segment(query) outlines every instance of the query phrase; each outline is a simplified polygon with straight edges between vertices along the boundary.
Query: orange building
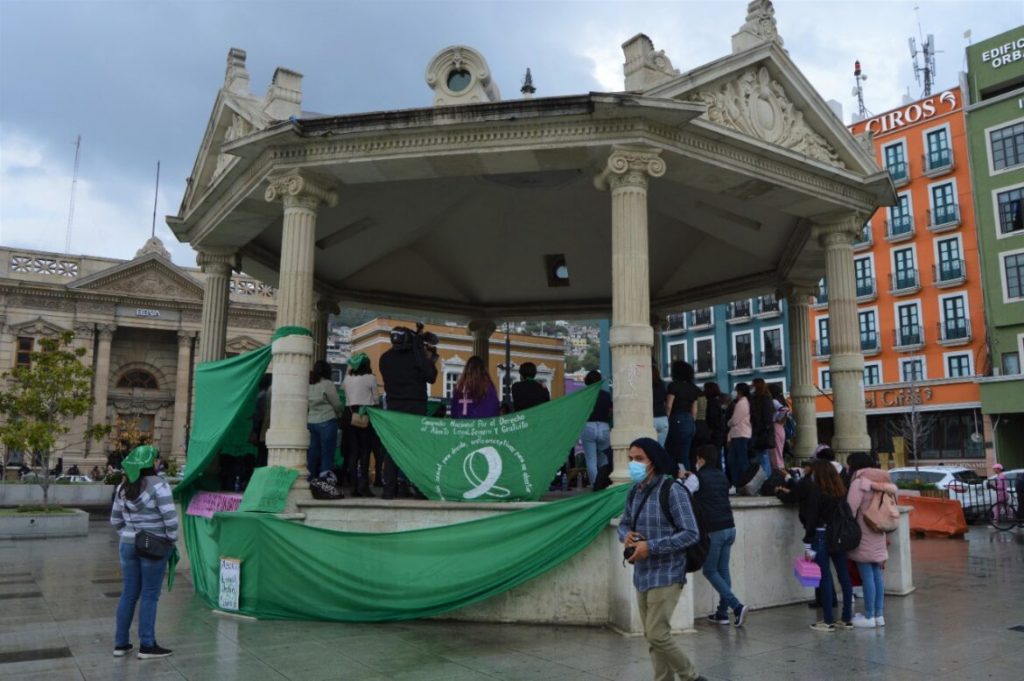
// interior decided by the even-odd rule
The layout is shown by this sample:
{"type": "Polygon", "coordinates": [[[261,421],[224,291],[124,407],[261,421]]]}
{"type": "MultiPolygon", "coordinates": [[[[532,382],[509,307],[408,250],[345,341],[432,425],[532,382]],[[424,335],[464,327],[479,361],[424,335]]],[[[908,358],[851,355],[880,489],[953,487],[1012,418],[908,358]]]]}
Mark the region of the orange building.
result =
{"type": "MultiPolygon", "coordinates": [[[[518,367],[525,362],[533,362],[537,367],[536,380],[547,386],[553,399],[564,395],[565,344],[562,338],[514,334],[510,335],[513,382],[519,380],[518,367]]],[[[465,326],[426,324],[424,328],[438,336],[438,379],[429,389],[430,398],[449,399],[466,362],[473,353],[473,338],[465,326]]],[[[395,326],[415,327],[414,323],[395,319],[378,318],[352,329],[352,353],[363,352],[370,357],[373,370],[383,390],[383,382],[380,377],[379,362],[381,355],[390,348],[390,332],[395,326]]],[[[491,336],[489,351],[490,374],[501,396],[505,357],[505,333],[497,331],[491,336]]]]}
{"type": "MultiPolygon", "coordinates": [[[[986,450],[991,448],[991,429],[981,413],[980,392],[975,377],[984,373],[987,364],[983,302],[961,89],[953,88],[850,125],[853,134],[870,133],[879,164],[890,172],[898,197],[897,205],[879,209],[869,220],[855,246],[855,268],[869,433],[876,451],[895,451],[893,435],[909,436],[909,413],[915,402],[919,416],[917,459],[986,468],[986,450]]],[[[829,368],[827,284],[824,280],[810,315],[815,339],[815,376],[821,392],[816,402],[820,435],[826,443],[831,437],[832,411],[829,368]]]]}

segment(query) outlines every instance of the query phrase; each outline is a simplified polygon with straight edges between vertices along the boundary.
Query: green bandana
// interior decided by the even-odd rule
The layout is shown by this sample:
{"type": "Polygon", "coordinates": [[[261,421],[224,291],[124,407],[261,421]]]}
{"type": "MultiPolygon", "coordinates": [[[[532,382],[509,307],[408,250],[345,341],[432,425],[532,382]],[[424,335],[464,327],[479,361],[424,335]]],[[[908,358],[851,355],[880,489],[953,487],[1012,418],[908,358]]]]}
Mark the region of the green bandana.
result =
{"type": "Polygon", "coordinates": [[[133,450],[122,462],[122,467],[129,482],[136,482],[140,475],[141,470],[153,467],[157,456],[157,449],[151,445],[140,445],[133,450]]]}
{"type": "Polygon", "coordinates": [[[368,356],[364,353],[360,352],[354,354],[349,358],[348,367],[350,371],[359,370],[368,360],[368,356]]]}

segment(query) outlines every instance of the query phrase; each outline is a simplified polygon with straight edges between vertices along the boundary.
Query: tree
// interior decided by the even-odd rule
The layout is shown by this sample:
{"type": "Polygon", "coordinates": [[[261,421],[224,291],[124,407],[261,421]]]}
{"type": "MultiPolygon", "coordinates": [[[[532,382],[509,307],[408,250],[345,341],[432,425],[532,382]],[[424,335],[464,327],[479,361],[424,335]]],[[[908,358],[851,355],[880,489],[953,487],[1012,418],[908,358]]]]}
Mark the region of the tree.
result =
{"type": "Polygon", "coordinates": [[[919,448],[931,432],[936,422],[936,417],[920,414],[918,408],[921,402],[921,396],[915,381],[911,381],[905,394],[910,406],[910,411],[903,413],[902,418],[888,422],[888,429],[893,436],[902,438],[906,449],[913,461],[915,471],[919,470],[919,448]]]}
{"type": "MultiPolygon", "coordinates": [[[[87,413],[93,404],[92,387],[92,371],[80,361],[86,349],[71,349],[73,334],[68,331],[57,338],[45,338],[40,341],[41,350],[30,353],[30,364],[18,366],[2,375],[8,384],[0,395],[0,415],[4,415],[4,423],[0,425],[0,440],[7,449],[29,453],[39,457],[42,464],[42,476],[36,478],[43,490],[43,506],[48,506],[48,490],[51,482],[50,461],[55,450],[65,448],[68,443],[58,446],[63,436],[69,432],[72,420],[87,413]]],[[[85,438],[97,440],[101,438],[110,430],[108,426],[96,425],[86,429],[85,438]]]]}

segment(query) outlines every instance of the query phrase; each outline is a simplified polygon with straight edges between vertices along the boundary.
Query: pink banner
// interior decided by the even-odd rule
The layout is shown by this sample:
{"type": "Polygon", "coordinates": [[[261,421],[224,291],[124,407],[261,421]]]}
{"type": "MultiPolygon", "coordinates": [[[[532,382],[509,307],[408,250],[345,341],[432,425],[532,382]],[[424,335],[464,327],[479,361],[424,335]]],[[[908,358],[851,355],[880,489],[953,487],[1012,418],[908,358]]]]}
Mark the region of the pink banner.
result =
{"type": "Polygon", "coordinates": [[[186,512],[189,515],[211,518],[215,512],[229,511],[236,511],[239,507],[243,497],[243,493],[227,492],[214,492],[202,491],[195,494],[190,502],[186,512]]]}

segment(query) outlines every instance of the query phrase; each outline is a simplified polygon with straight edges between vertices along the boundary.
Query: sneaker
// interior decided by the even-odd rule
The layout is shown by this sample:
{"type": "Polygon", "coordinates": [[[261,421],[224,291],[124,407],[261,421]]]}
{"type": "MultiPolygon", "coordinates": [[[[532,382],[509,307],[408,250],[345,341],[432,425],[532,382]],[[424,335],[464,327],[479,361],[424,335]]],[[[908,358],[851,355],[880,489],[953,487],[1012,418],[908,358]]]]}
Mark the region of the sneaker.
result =
{"type": "Polygon", "coordinates": [[[142,659],[148,659],[161,658],[169,656],[173,653],[171,650],[160,647],[157,643],[152,646],[141,645],[139,651],[137,658],[142,659]]]}
{"type": "Polygon", "coordinates": [[[854,625],[852,621],[841,621],[840,625],[844,628],[848,630],[852,630],[854,627],[854,625]]]}
{"type": "Polygon", "coordinates": [[[133,649],[133,645],[129,643],[125,645],[120,646],[116,646],[113,652],[113,657],[124,657],[133,649]]]}
{"type": "Polygon", "coordinates": [[[874,618],[875,622],[876,627],[884,627],[885,625],[885,621],[883,616],[878,616],[874,618]]]}
{"type": "Polygon", "coordinates": [[[730,620],[727,614],[714,613],[707,617],[707,621],[713,624],[720,625],[730,625],[730,620]]]}
{"type": "Polygon", "coordinates": [[[734,611],[735,617],[735,627],[742,627],[744,623],[749,610],[748,606],[740,605],[741,606],[734,611]]]}
{"type": "Polygon", "coordinates": [[[729,496],[735,496],[736,494],[736,489],[734,486],[730,486],[728,493],[729,496]]]}
{"type": "Polygon", "coordinates": [[[810,625],[810,629],[816,631],[828,633],[832,633],[836,631],[836,625],[823,622],[824,621],[819,621],[814,624],[810,625]]]}
{"type": "Polygon", "coordinates": [[[876,625],[875,618],[869,618],[859,614],[854,617],[852,621],[852,626],[855,628],[874,628],[876,625]]]}

